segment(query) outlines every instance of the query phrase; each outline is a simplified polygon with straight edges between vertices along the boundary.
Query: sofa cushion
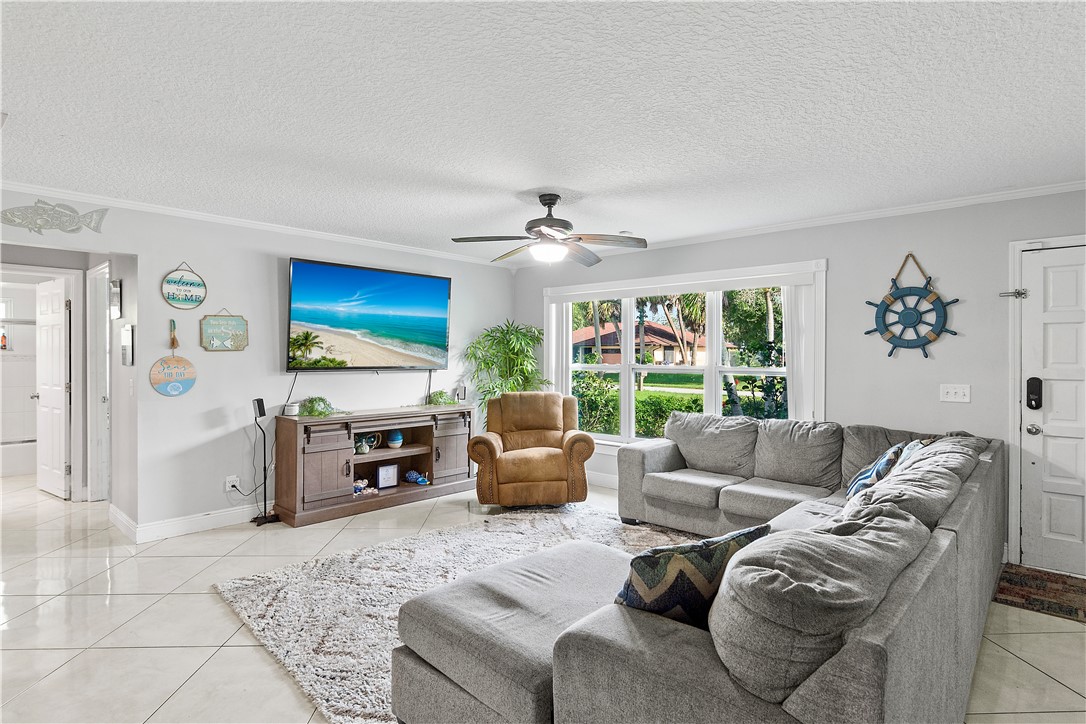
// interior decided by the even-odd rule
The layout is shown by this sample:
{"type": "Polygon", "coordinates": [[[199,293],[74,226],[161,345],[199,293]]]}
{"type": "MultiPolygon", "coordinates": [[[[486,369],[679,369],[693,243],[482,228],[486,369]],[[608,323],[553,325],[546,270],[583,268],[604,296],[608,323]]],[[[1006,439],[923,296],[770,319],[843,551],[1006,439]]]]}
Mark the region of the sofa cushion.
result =
{"type": "Polygon", "coordinates": [[[568,543],[465,575],[405,602],[399,611],[399,635],[404,644],[458,685],[511,722],[552,722],[552,647],[561,632],[590,613],[612,602],[629,569],[630,555],[600,544],[579,541],[568,543]]]}
{"type": "Polygon", "coordinates": [[[710,613],[709,626],[717,651],[733,678],[750,692],[770,702],[780,702],[842,646],[844,632],[862,622],[875,610],[899,572],[918,556],[931,534],[917,519],[891,505],[880,505],[844,512],[811,529],[776,532],[745,547],[733,557],[710,613]]]}
{"type": "Polygon", "coordinates": [[[638,554],[631,560],[629,576],[616,598],[615,603],[650,612],[704,629],[708,629],[708,611],[718,591],[728,560],[743,547],[769,533],[769,525],[763,525],[727,533],[723,536],[684,544],[655,547],[638,554]]]}
{"type": "Polygon", "coordinates": [[[790,483],[816,486],[833,489],[841,485],[842,428],[838,423],[797,420],[760,419],[755,452],[754,476],[790,483]]]}
{"type": "Polygon", "coordinates": [[[873,485],[887,476],[900,458],[906,446],[906,443],[897,443],[885,451],[877,458],[860,470],[849,480],[846,492],[846,498],[850,498],[873,485]]]}
{"type": "Polygon", "coordinates": [[[826,499],[819,500],[809,500],[794,506],[771,519],[768,524],[773,532],[778,532],[786,530],[805,529],[814,527],[842,513],[842,506],[826,503],[826,499]]]}
{"type": "Polygon", "coordinates": [[[745,478],[751,477],[754,473],[754,451],[758,433],[758,421],[754,418],[744,416],[726,417],[718,415],[675,411],[671,413],[664,430],[665,436],[676,442],[689,468],[745,478]]]}
{"type": "Polygon", "coordinates": [[[940,439],[921,449],[906,461],[896,466],[888,477],[848,501],[845,510],[876,504],[891,503],[913,515],[933,530],[959,493],[964,479],[971,474],[979,458],[978,448],[983,450],[988,442],[979,438],[948,438],[940,439]]]}
{"type": "Polygon", "coordinates": [[[843,428],[843,440],[841,464],[842,480],[851,480],[859,470],[875,459],[888,448],[896,444],[923,438],[935,438],[940,436],[935,434],[925,434],[893,429],[872,425],[851,425],[843,428]]]}
{"type": "Polygon", "coordinates": [[[566,459],[561,448],[553,448],[541,447],[518,450],[506,450],[496,458],[496,467],[497,479],[504,483],[552,480],[567,480],[566,459]]]}
{"type": "Polygon", "coordinates": [[[979,460],[980,454],[985,451],[989,443],[986,439],[967,435],[941,437],[930,444],[925,445],[900,463],[894,472],[905,472],[916,466],[924,467],[934,464],[952,472],[963,481],[969,477],[979,460]]]}
{"type": "Polygon", "coordinates": [[[756,477],[739,483],[722,488],[719,494],[718,507],[726,513],[767,521],[794,506],[805,501],[827,497],[831,492],[825,488],[811,485],[800,485],[756,477]]]}
{"type": "Polygon", "coordinates": [[[645,475],[642,484],[643,493],[649,497],[705,508],[717,508],[719,492],[722,488],[741,482],[743,478],[736,476],[718,474],[685,468],[670,472],[652,473],[645,475]]]}

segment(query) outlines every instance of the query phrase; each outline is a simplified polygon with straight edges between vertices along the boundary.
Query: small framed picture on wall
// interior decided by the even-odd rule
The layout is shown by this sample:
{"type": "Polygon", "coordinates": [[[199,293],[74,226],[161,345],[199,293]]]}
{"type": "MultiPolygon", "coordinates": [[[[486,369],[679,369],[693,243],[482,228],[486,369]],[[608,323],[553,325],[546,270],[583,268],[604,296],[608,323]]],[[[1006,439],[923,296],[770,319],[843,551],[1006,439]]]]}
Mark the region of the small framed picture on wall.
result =
{"type": "Polygon", "coordinates": [[[399,465],[395,463],[377,466],[377,487],[381,489],[398,486],[399,474],[399,465]]]}
{"type": "Polygon", "coordinates": [[[135,339],[134,325],[128,324],[124,324],[121,330],[121,364],[124,366],[135,366],[135,361],[134,341],[135,339]]]}

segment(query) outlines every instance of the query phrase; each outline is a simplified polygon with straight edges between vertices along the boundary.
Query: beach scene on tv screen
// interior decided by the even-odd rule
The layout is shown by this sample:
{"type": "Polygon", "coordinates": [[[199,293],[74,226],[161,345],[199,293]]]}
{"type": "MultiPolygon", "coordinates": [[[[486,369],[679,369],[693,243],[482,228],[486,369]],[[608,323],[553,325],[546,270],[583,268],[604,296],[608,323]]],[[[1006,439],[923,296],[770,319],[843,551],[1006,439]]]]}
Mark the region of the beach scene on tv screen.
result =
{"type": "Polygon", "coordinates": [[[294,261],[292,265],[288,369],[385,368],[446,368],[448,355],[449,280],[386,271],[294,261]]]}

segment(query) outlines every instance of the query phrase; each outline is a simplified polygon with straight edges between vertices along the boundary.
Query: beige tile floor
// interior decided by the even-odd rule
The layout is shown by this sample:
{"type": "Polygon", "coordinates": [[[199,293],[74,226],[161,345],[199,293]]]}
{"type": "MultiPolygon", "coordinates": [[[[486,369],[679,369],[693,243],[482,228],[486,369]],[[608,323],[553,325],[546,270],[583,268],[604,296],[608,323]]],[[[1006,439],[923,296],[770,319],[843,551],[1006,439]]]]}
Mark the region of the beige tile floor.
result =
{"type": "MultiPolygon", "coordinates": [[[[468,493],[357,516],[296,530],[279,523],[259,529],[246,524],[135,546],[110,525],[105,503],[70,504],[38,492],[31,477],[0,479],[0,722],[320,722],[324,719],[281,667],[248,633],[239,620],[211,589],[212,583],[415,533],[465,523],[477,518],[467,511],[468,493]]],[[[968,722],[1086,722],[1086,625],[992,604],[969,703],[968,722]]],[[[615,511],[614,491],[593,487],[588,503],[615,511]]]]}

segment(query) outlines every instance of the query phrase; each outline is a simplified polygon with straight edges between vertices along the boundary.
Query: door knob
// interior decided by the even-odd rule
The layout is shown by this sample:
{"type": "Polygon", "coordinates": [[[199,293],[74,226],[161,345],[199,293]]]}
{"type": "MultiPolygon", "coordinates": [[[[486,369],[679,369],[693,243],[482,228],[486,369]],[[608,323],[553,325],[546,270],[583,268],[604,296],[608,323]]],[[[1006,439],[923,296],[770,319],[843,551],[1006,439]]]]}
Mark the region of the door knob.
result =
{"type": "Polygon", "coordinates": [[[30,399],[35,399],[35,400],[40,398],[40,394],[38,393],[32,393],[29,395],[30,399]]]}
{"type": "Polygon", "coordinates": [[[1035,424],[1029,424],[1026,428],[1026,432],[1031,435],[1037,435],[1042,432],[1042,428],[1035,424]]]}

